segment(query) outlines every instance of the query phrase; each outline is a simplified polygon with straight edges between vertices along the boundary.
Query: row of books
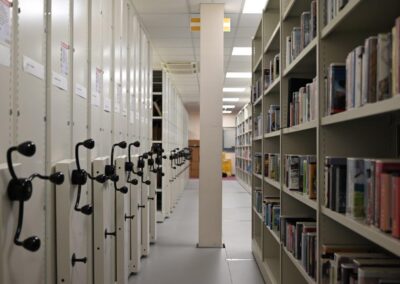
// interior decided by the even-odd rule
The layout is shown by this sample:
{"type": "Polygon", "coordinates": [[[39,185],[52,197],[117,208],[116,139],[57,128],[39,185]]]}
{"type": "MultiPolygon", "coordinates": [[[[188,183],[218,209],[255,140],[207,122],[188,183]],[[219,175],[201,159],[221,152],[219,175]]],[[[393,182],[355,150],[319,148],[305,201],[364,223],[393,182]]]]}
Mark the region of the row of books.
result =
{"type": "Polygon", "coordinates": [[[260,77],[254,84],[251,89],[251,94],[252,102],[255,102],[262,94],[262,87],[260,77]]]}
{"type": "Polygon", "coordinates": [[[325,20],[324,18],[325,25],[327,24],[336,17],[336,16],[344,7],[348,2],[348,0],[325,0],[325,14],[324,12],[325,20]]]}
{"type": "Polygon", "coordinates": [[[374,251],[373,247],[369,245],[351,244],[334,244],[330,245],[324,244],[322,246],[321,259],[322,283],[326,284],[349,283],[369,284],[400,283],[400,259],[385,253],[374,251]]]}
{"type": "Polygon", "coordinates": [[[254,173],[257,174],[261,175],[262,173],[262,153],[260,153],[256,152],[258,153],[254,153],[254,173]]]}
{"type": "Polygon", "coordinates": [[[281,240],[286,248],[296,259],[300,260],[302,266],[309,276],[315,279],[316,275],[317,257],[317,236],[315,219],[306,217],[296,217],[280,216],[281,224],[281,240]]]}
{"type": "Polygon", "coordinates": [[[256,188],[254,191],[254,204],[255,208],[258,213],[262,214],[263,206],[262,190],[260,188],[256,188]]]}
{"type": "Polygon", "coordinates": [[[316,37],[317,23],[317,17],[316,0],[313,0],[311,3],[310,11],[303,12],[300,17],[300,27],[294,27],[290,35],[286,37],[286,66],[289,66],[290,64],[311,41],[316,37]]]}
{"type": "Polygon", "coordinates": [[[358,46],[348,54],[345,63],[334,63],[330,65],[328,71],[330,77],[326,79],[325,86],[325,95],[327,99],[326,114],[329,115],[360,107],[366,104],[384,100],[400,94],[400,16],[396,21],[395,25],[390,33],[384,33],[370,37],[365,40],[364,45],[358,46]]]}
{"type": "Polygon", "coordinates": [[[296,81],[292,80],[290,88],[293,88],[293,84],[297,85],[300,83],[304,83],[306,84],[295,91],[289,93],[288,100],[289,104],[288,123],[287,127],[290,127],[301,124],[306,122],[315,120],[317,116],[318,102],[318,96],[317,79],[315,78],[309,83],[307,79],[299,79],[296,81]]]}
{"type": "Polygon", "coordinates": [[[285,155],[284,167],[285,173],[285,185],[287,189],[301,192],[306,195],[311,199],[316,199],[316,182],[316,172],[317,168],[316,163],[316,156],[312,155],[285,155]]]}
{"type": "Polygon", "coordinates": [[[264,176],[276,181],[280,181],[280,154],[278,153],[266,153],[264,156],[264,176]]]}
{"type": "Polygon", "coordinates": [[[280,228],[280,198],[278,197],[265,197],[263,201],[263,214],[264,224],[269,228],[274,231],[279,232],[280,228]]]}
{"type": "Polygon", "coordinates": [[[280,55],[278,54],[274,56],[273,60],[269,62],[269,68],[264,68],[264,89],[266,90],[279,76],[280,72],[279,68],[280,60],[280,55]]]}
{"type": "Polygon", "coordinates": [[[280,128],[280,107],[281,106],[272,104],[273,105],[270,105],[267,116],[266,127],[266,132],[268,133],[279,130],[280,128]]]}
{"type": "Polygon", "coordinates": [[[241,158],[250,159],[251,154],[251,150],[247,147],[245,148],[237,148],[236,151],[236,155],[241,158]]]}
{"type": "Polygon", "coordinates": [[[351,217],[367,223],[374,226],[387,233],[391,232],[393,237],[400,238],[400,160],[383,160],[356,158],[332,157],[325,157],[325,194],[324,205],[334,211],[345,214],[351,217]]]}
{"type": "Polygon", "coordinates": [[[255,117],[254,122],[254,129],[253,134],[254,132],[254,137],[259,137],[263,135],[262,124],[262,114],[259,114],[259,115],[255,117]]]}

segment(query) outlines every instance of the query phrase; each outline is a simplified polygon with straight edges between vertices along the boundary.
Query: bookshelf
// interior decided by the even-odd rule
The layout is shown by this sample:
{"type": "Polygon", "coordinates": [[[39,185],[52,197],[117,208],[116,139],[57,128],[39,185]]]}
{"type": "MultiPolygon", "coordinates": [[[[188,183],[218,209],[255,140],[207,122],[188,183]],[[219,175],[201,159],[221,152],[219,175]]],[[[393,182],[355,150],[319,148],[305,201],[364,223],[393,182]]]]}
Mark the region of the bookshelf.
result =
{"type": "MultiPolygon", "coordinates": [[[[152,136],[152,145],[161,145],[161,147],[166,147],[163,144],[163,115],[164,117],[163,109],[165,105],[165,102],[163,102],[163,95],[165,95],[165,71],[161,70],[153,70],[153,77],[152,96],[153,100],[152,117],[152,127],[153,131],[152,136]]],[[[156,183],[157,207],[157,214],[156,218],[157,222],[163,222],[166,217],[164,213],[166,210],[166,199],[165,192],[163,192],[163,180],[165,183],[165,178],[162,177],[161,174],[157,174],[156,183]]]]}
{"type": "Polygon", "coordinates": [[[330,65],[334,63],[346,63],[346,56],[359,45],[363,45],[366,39],[379,33],[389,33],[400,15],[400,1],[349,0],[328,19],[327,3],[334,0],[315,0],[316,5],[312,7],[312,0],[268,0],[263,15],[252,41],[252,87],[251,104],[253,120],[252,125],[251,157],[254,171],[256,167],[255,161],[261,164],[261,171],[250,174],[253,207],[252,216],[252,251],[266,283],[323,283],[322,260],[322,246],[329,244],[364,244],[394,257],[400,257],[400,240],[365,222],[327,208],[325,201],[325,158],[330,156],[381,159],[400,159],[400,94],[383,100],[369,103],[331,115],[326,114],[328,99],[326,91],[330,65]],[[314,273],[308,271],[287,247],[280,233],[267,226],[264,213],[260,213],[254,208],[261,189],[263,202],[270,198],[276,198],[281,216],[304,217],[315,219],[315,233],[316,255],[314,273]],[[311,200],[310,193],[291,189],[287,186],[285,171],[288,167],[288,155],[300,157],[300,161],[311,159],[306,169],[315,171],[316,198],[311,200]],[[313,35],[299,44],[300,48],[294,51],[288,41],[307,15],[306,10],[315,15],[316,29],[313,35]],[[300,112],[293,110],[304,94],[316,97],[311,108],[300,112]],[[269,177],[271,169],[270,155],[278,155],[279,179],[269,177]]]}
{"type": "Polygon", "coordinates": [[[238,113],[236,117],[236,138],[235,157],[236,177],[238,182],[249,192],[251,187],[251,179],[252,169],[251,156],[252,136],[252,132],[251,128],[252,124],[252,108],[251,104],[246,104],[238,113]]]}

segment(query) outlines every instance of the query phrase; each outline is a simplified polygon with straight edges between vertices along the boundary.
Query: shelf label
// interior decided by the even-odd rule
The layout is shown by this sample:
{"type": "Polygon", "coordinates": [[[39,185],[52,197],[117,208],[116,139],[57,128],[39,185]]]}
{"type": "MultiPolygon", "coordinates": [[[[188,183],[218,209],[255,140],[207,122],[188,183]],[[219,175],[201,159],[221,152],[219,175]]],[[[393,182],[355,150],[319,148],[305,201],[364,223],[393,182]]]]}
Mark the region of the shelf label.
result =
{"type": "Polygon", "coordinates": [[[30,58],[26,56],[23,56],[23,71],[34,76],[42,80],[44,80],[44,66],[41,64],[30,58]]]}

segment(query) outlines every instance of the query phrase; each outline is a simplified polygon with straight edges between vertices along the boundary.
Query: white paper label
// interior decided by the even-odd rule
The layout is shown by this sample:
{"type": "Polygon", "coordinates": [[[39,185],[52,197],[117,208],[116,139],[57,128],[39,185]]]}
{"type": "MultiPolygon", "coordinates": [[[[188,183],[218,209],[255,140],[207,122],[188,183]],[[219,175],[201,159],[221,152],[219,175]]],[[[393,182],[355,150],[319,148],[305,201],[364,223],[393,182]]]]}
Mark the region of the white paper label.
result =
{"type": "Polygon", "coordinates": [[[44,66],[41,64],[26,56],[23,56],[23,68],[24,72],[28,73],[40,79],[44,80],[44,66]]]}
{"type": "Polygon", "coordinates": [[[122,91],[122,89],[121,84],[117,84],[116,87],[115,101],[114,110],[115,113],[120,113],[121,107],[122,91]]]}
{"type": "Polygon", "coordinates": [[[7,46],[3,46],[5,45],[0,44],[0,64],[7,67],[10,67],[11,63],[10,61],[11,59],[10,48],[7,46]]]}
{"type": "Polygon", "coordinates": [[[12,43],[11,42],[11,5],[8,1],[4,0],[0,0],[0,42],[8,44],[12,43]]]}
{"type": "Polygon", "coordinates": [[[98,107],[100,106],[100,94],[96,92],[94,92],[93,94],[92,92],[91,103],[92,105],[98,107]]]}
{"type": "Polygon", "coordinates": [[[109,97],[105,97],[104,100],[104,111],[109,112],[111,112],[111,101],[109,97]]]}
{"type": "Polygon", "coordinates": [[[87,97],[87,90],[84,86],[80,84],[76,84],[75,89],[75,91],[76,95],[82,98],[86,99],[87,97]]]}
{"type": "Polygon", "coordinates": [[[69,51],[70,47],[67,43],[61,42],[60,57],[60,66],[61,74],[65,76],[69,75],[68,74],[69,66],[69,51]]]}
{"type": "Polygon", "coordinates": [[[66,77],[58,73],[53,71],[52,74],[52,84],[62,90],[68,90],[68,82],[66,77]]]}
{"type": "Polygon", "coordinates": [[[104,73],[102,69],[98,68],[96,68],[96,86],[95,93],[96,91],[99,95],[100,94],[102,93],[103,81],[103,73],[104,73]]]}
{"type": "Polygon", "coordinates": [[[134,117],[134,112],[132,111],[130,111],[130,123],[133,124],[134,123],[134,119],[135,115],[134,117]]]}

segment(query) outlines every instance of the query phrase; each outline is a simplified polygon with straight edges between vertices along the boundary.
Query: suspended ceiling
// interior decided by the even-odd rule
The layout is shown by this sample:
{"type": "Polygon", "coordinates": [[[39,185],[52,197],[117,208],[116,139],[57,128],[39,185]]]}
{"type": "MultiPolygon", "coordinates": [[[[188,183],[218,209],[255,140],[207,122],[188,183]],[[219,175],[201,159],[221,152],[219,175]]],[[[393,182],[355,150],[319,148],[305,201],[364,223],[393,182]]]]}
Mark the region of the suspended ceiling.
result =
{"type": "MultiPolygon", "coordinates": [[[[191,17],[199,17],[200,3],[216,3],[216,1],[202,0],[133,0],[134,5],[141,21],[148,35],[154,49],[154,66],[159,67],[162,63],[177,62],[200,62],[200,32],[190,32],[190,21],[191,17]]],[[[233,47],[250,47],[252,37],[260,20],[260,14],[242,14],[244,4],[245,0],[225,0],[225,17],[231,18],[231,32],[224,34],[225,40],[225,55],[224,62],[225,72],[251,72],[251,56],[231,56],[233,47]]],[[[199,104],[199,76],[201,76],[201,65],[199,74],[171,74],[173,82],[184,102],[188,110],[197,109],[199,104]]],[[[239,103],[226,103],[229,104],[235,104],[234,114],[250,99],[250,89],[251,79],[225,79],[224,87],[246,87],[246,91],[242,93],[224,93],[224,97],[240,97],[239,103]]]]}

